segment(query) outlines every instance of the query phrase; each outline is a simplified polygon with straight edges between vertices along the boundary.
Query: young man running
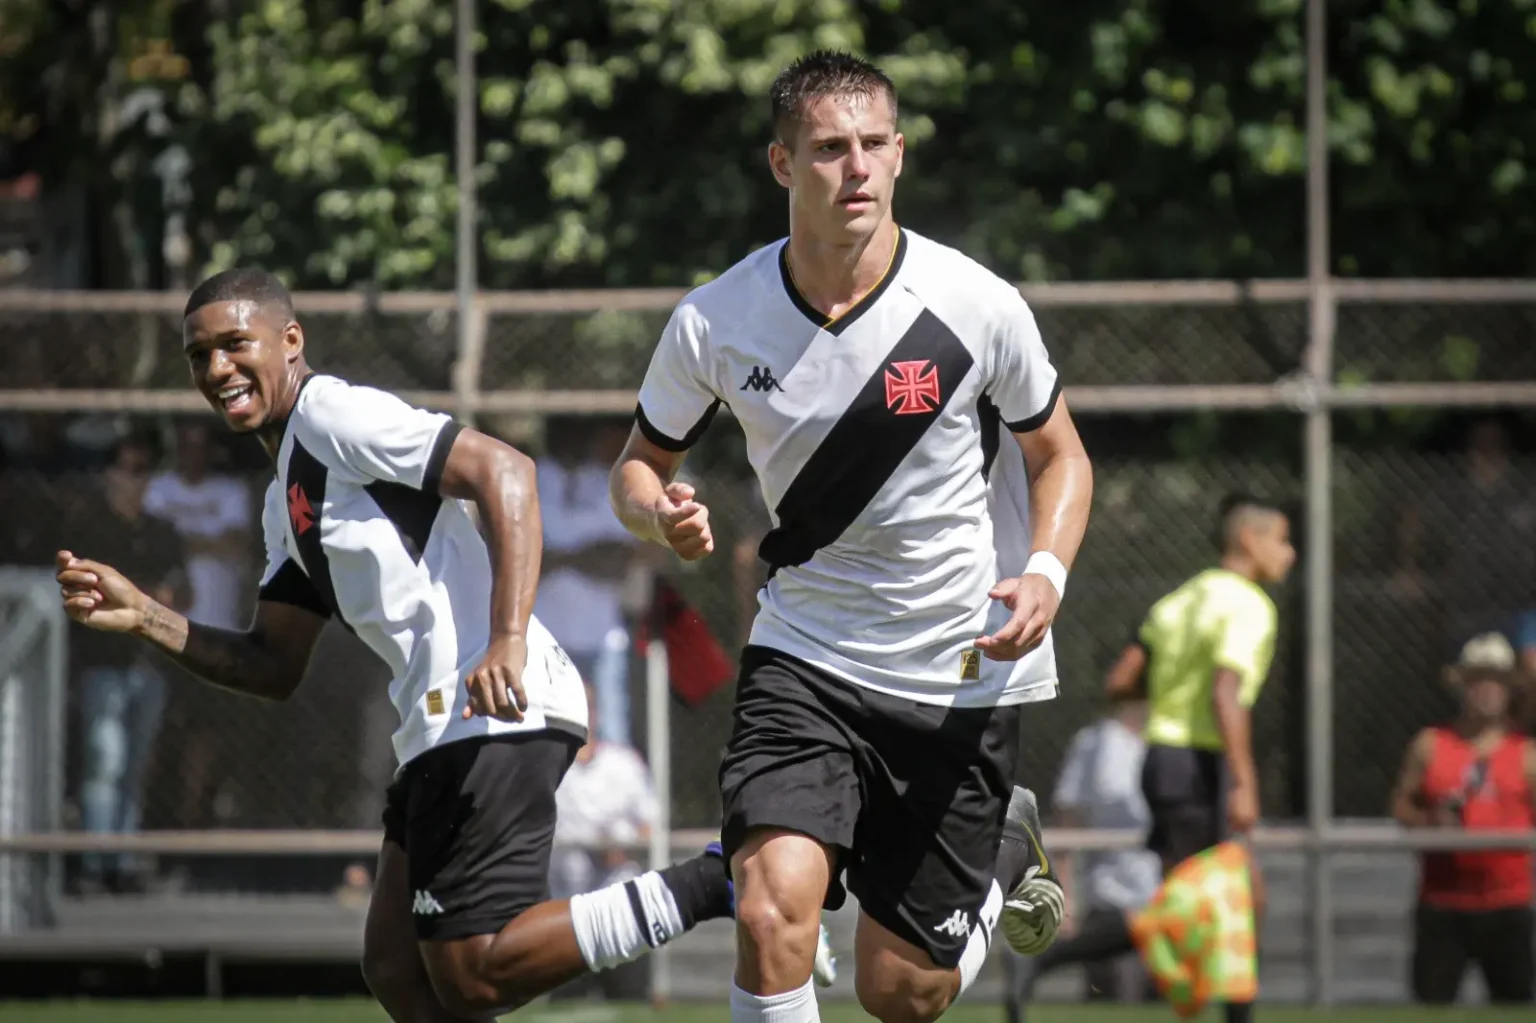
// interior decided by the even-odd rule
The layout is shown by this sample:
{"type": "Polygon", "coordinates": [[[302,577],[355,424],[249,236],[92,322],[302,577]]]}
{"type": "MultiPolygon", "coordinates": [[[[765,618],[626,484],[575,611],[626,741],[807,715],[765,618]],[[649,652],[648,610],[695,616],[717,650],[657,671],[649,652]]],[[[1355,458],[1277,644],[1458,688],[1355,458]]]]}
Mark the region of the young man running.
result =
{"type": "Polygon", "coordinates": [[[780,74],[771,91],[775,131],[769,165],[789,194],[790,238],[754,254],[684,299],[671,317],[641,389],[636,429],[612,476],[615,508],[630,530],[696,560],[714,549],[707,508],[674,475],[719,406],[728,402],[740,424],[773,523],[759,550],[771,572],[742,662],[733,729],[721,767],[723,838],[738,896],[738,954],[731,1020],[805,1023],[819,1018],[810,978],[819,909],[842,903],[844,875],[860,906],[855,956],[857,994],[865,1010],[881,1020],[932,1020],[977,976],[1000,913],[1011,945],[1030,955],[1050,944],[1064,903],[1041,848],[1033,795],[1014,788],[1023,704],[1057,694],[1050,628],[1088,517],[1092,473],[1032,314],[1016,289],[956,251],[896,227],[890,205],[903,154],[894,87],[878,68],[848,55],[823,52],[803,57],[780,74]]]}
{"type": "Polygon", "coordinates": [[[311,372],[289,294],[273,275],[233,269],[207,279],[192,293],[184,311],[183,341],[194,384],[233,431],[254,434],[276,464],[262,514],[267,560],[253,623],[241,631],[199,625],[153,600],[113,568],[62,550],[56,558],[64,605],[73,619],[93,629],[136,635],[208,682],[239,693],[281,701],[297,688],[324,623],[334,615],[393,668],[391,696],[401,719],[393,740],[401,768],[389,793],[383,845],[365,931],[363,971],[374,994],[396,1023],[441,1023],[492,1018],[587,971],[614,967],[673,939],[699,921],[731,914],[731,891],[718,851],[567,902],[546,902],[557,787],[587,735],[583,681],[532,612],[540,561],[540,521],[531,460],[505,444],[376,390],[311,372]]]}

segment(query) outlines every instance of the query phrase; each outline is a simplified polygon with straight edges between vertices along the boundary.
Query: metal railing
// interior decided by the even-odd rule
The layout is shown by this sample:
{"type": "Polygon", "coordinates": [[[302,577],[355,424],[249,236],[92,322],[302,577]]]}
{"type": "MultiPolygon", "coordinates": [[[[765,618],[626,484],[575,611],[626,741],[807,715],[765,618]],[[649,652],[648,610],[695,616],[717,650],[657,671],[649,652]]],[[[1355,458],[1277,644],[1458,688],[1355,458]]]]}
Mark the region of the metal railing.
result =
{"type": "MultiPolygon", "coordinates": [[[[64,794],[65,632],[66,618],[57,599],[57,586],[48,572],[0,569],[0,842],[60,827],[64,794]]],[[[12,933],[48,922],[50,902],[57,896],[62,874],[57,856],[42,858],[9,855],[0,847],[0,934],[12,933]]]]}
{"type": "MultiPolygon", "coordinates": [[[[1295,414],[1307,535],[1337,536],[1334,418],[1354,411],[1412,406],[1440,409],[1536,408],[1536,281],[1345,280],[1316,276],[1307,280],[1022,285],[1060,362],[1077,360],[1066,395],[1075,412],[1098,415],[1208,411],[1295,414]],[[1465,326],[1492,352],[1469,371],[1421,372],[1402,365],[1465,326]],[[1239,365],[1234,338],[1251,332],[1284,354],[1279,363],[1254,358],[1239,365]]],[[[453,412],[467,421],[490,416],[625,413],[633,409],[637,381],[659,322],[684,292],[675,289],[474,294],[466,304],[455,293],[298,294],[295,304],[315,335],[330,331],[338,360],[365,358],[342,345],[349,327],[375,327],[382,318],[404,333],[394,352],[427,353],[432,386],[399,388],[408,401],[453,412]],[[581,335],[582,326],[606,315],[635,317],[618,323],[624,344],[608,349],[626,386],[605,385],[590,369],[598,360],[581,335]],[[464,304],[471,310],[466,324],[450,323],[464,304]]],[[[1306,546],[1304,662],[1307,840],[1271,833],[1260,842],[1288,841],[1317,859],[1362,838],[1333,828],[1336,628],[1334,543],[1306,546]]],[[[173,354],[182,295],[61,292],[0,291],[0,320],[28,323],[35,336],[47,339],[51,326],[94,316],[105,330],[121,333],[142,320],[173,354]]],[[[0,375],[0,412],[168,413],[201,411],[203,402],[168,369],[129,388],[102,389],[102,379],[119,379],[116,369],[95,380],[83,376],[68,386],[40,387],[0,375]]],[[[322,850],[360,853],[373,843],[363,832],[257,832],[200,835],[160,833],[105,839],[90,848],[176,849],[182,853],[322,850]]],[[[1327,871],[1313,869],[1315,999],[1332,1000],[1333,935],[1330,929],[1327,871]]],[[[1394,848],[1428,848],[1443,841],[1469,849],[1482,839],[1404,833],[1386,842],[1394,848]]],[[[11,836],[9,842],[95,842],[80,836],[11,836]]],[[[1083,836],[1079,849],[1103,848],[1104,836],[1083,836]]],[[[411,383],[410,365],[402,361],[391,378],[411,383]]]]}

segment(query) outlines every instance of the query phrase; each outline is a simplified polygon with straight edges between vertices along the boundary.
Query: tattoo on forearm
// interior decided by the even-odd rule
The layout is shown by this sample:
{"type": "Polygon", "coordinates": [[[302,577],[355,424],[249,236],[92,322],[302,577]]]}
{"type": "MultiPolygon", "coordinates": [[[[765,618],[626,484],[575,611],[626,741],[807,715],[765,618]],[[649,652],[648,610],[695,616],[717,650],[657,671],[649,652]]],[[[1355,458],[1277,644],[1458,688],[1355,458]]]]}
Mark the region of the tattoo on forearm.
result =
{"type": "Polygon", "coordinates": [[[179,665],[206,681],[234,692],[270,699],[285,697],[293,688],[282,667],[257,638],[248,632],[223,629],[192,623],[181,615],[156,605],[146,613],[144,632],[147,638],[160,647],[179,665]]]}

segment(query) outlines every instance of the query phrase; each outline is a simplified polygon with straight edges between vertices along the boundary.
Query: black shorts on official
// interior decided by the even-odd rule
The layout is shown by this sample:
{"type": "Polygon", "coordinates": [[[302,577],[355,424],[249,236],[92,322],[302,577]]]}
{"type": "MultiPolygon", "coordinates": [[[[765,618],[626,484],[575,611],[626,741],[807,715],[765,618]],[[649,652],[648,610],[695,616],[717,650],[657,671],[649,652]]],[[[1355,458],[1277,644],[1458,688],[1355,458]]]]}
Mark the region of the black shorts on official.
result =
{"type": "Polygon", "coordinates": [[[583,741],[564,732],[544,731],[463,739],[434,748],[411,760],[388,790],[384,821],[385,839],[405,850],[413,918],[418,940],[445,941],[496,932],[521,913],[549,897],[549,866],[556,819],[555,793],[583,741]]]}
{"type": "Polygon", "coordinates": [[[753,828],[777,828],[802,833],[840,852],[825,906],[835,910],[844,902],[843,873],[862,910],[881,925],[925,951],[940,967],[955,968],[989,891],[1019,754],[1020,707],[957,709],[923,704],[861,688],[778,651],[749,645],[743,654],[732,728],[720,770],[723,811],[722,841],[728,861],[753,828]]]}
{"type": "Polygon", "coordinates": [[[1146,847],[1160,855],[1169,868],[1226,840],[1228,836],[1226,800],[1229,787],[1225,755],[1214,751],[1148,744],[1142,772],[1142,789],[1152,820],[1146,847]]]}

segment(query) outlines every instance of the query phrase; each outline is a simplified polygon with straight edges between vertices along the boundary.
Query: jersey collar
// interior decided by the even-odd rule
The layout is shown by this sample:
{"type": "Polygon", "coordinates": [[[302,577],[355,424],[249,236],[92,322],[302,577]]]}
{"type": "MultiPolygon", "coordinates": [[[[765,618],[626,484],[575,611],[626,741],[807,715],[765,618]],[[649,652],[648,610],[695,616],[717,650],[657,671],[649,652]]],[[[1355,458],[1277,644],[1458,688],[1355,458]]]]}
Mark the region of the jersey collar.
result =
{"type": "Polygon", "coordinates": [[[802,294],[794,282],[788,262],[788,239],[781,245],[778,262],[782,284],[788,297],[796,308],[819,328],[835,336],[841,333],[872,307],[887,290],[898,274],[907,250],[907,233],[898,227],[898,237],[890,262],[876,285],[841,315],[830,318],[815,308],[802,294]]]}

